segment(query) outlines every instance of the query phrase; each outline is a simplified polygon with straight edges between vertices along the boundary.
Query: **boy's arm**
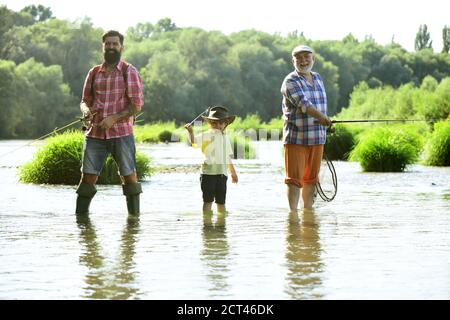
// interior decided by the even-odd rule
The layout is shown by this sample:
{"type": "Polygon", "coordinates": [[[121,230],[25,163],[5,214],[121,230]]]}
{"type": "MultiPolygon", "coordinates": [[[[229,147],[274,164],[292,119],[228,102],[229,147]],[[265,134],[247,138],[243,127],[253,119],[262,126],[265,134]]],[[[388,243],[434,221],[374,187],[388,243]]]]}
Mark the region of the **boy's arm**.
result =
{"type": "Polygon", "coordinates": [[[195,144],[195,140],[193,132],[193,129],[191,124],[187,124],[186,123],[185,128],[188,132],[188,138],[191,145],[191,146],[195,144]]]}
{"type": "Polygon", "coordinates": [[[235,169],[233,164],[230,159],[228,164],[228,168],[231,174],[232,179],[232,183],[237,183],[238,181],[238,177],[235,169]]]}

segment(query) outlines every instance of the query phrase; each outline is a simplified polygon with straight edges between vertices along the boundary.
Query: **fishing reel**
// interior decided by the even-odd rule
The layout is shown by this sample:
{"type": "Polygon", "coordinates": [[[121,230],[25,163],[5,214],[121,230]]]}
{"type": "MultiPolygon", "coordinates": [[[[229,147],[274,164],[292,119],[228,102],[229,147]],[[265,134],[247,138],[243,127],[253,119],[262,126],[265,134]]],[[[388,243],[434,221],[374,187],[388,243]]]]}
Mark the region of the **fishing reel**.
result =
{"type": "Polygon", "coordinates": [[[85,117],[79,119],[82,123],[82,130],[83,132],[87,131],[92,127],[93,123],[93,116],[89,119],[85,117]]]}
{"type": "Polygon", "coordinates": [[[90,118],[84,116],[81,118],[79,118],[82,123],[82,131],[84,132],[90,130],[93,125],[93,121],[94,117],[97,113],[98,112],[93,112],[95,113],[92,113],[90,118]]]}
{"type": "Polygon", "coordinates": [[[327,127],[327,131],[326,129],[327,134],[334,134],[336,130],[335,127],[331,126],[327,127]]]}

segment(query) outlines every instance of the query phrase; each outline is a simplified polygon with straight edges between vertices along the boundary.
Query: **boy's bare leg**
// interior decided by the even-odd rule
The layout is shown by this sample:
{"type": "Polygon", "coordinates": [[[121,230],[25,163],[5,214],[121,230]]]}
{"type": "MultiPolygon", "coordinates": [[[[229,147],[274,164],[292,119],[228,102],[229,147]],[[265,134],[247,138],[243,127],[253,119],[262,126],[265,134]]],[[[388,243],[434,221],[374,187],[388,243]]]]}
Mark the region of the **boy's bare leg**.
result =
{"type": "Polygon", "coordinates": [[[217,204],[217,211],[221,213],[226,213],[226,209],[225,204],[217,204]]]}
{"type": "Polygon", "coordinates": [[[217,204],[217,212],[218,210],[217,217],[216,226],[219,227],[223,227],[225,226],[226,210],[225,204],[217,204]]]}
{"type": "Polygon", "coordinates": [[[304,208],[308,209],[312,209],[313,203],[313,199],[315,188],[315,184],[306,184],[303,186],[302,195],[302,196],[304,204],[304,208]]]}
{"type": "Polygon", "coordinates": [[[291,212],[297,212],[298,208],[299,198],[300,200],[300,187],[297,186],[292,184],[288,184],[287,187],[287,195],[289,203],[289,207],[291,212]]]}
{"type": "Polygon", "coordinates": [[[212,210],[212,203],[210,202],[204,202],[203,205],[203,221],[205,226],[211,226],[213,225],[212,220],[213,213],[212,210]]]}

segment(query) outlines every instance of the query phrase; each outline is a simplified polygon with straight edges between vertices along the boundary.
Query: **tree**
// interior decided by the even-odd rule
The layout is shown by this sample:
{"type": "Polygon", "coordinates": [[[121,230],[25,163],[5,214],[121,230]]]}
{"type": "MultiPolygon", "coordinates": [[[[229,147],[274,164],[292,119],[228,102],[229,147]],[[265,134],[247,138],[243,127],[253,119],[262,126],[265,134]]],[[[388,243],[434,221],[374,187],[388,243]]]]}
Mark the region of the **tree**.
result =
{"type": "Polygon", "coordinates": [[[131,27],[127,29],[127,32],[126,37],[133,41],[135,41],[139,42],[150,37],[154,31],[156,27],[152,24],[148,22],[144,23],[138,23],[135,27],[131,27]]]}
{"type": "Polygon", "coordinates": [[[426,24],[419,26],[419,30],[416,35],[415,42],[415,51],[419,51],[423,49],[432,48],[432,43],[431,39],[430,34],[427,29],[427,25],[426,24]]]}
{"type": "Polygon", "coordinates": [[[372,73],[375,78],[382,79],[383,83],[393,85],[391,86],[397,87],[405,83],[409,82],[412,78],[413,72],[410,67],[403,63],[401,59],[397,56],[393,54],[386,54],[380,61],[379,65],[374,68],[372,73]]]}
{"type": "Polygon", "coordinates": [[[45,7],[42,5],[34,6],[36,5],[29,5],[31,6],[27,6],[20,11],[22,12],[26,12],[31,14],[35,21],[46,21],[54,18],[51,10],[49,7],[45,7]]]}
{"type": "Polygon", "coordinates": [[[155,30],[159,32],[164,32],[173,31],[177,29],[176,25],[170,20],[172,19],[165,17],[167,18],[160,19],[155,26],[155,30]]]}
{"type": "Polygon", "coordinates": [[[23,116],[22,105],[18,100],[22,100],[22,95],[20,94],[25,88],[25,81],[18,78],[15,72],[16,65],[11,61],[0,60],[0,104],[1,108],[0,117],[0,138],[14,137],[16,124],[20,121],[20,117],[23,116]]]}
{"type": "Polygon", "coordinates": [[[23,114],[20,121],[15,128],[15,133],[21,136],[32,137],[40,136],[45,133],[67,122],[75,116],[78,112],[74,99],[70,94],[69,86],[63,82],[63,73],[61,67],[56,65],[45,67],[42,63],[37,63],[34,59],[30,59],[25,62],[17,66],[15,71],[18,78],[26,79],[27,90],[21,94],[25,101],[23,107],[23,114]]]}
{"type": "Polygon", "coordinates": [[[450,27],[446,26],[445,25],[442,31],[443,42],[443,46],[442,53],[449,53],[450,49],[450,27]]]}
{"type": "Polygon", "coordinates": [[[101,62],[101,30],[93,28],[90,19],[85,19],[79,22],[71,23],[66,20],[52,19],[45,22],[38,22],[28,27],[16,26],[10,29],[4,36],[4,45],[1,49],[1,56],[8,60],[13,60],[16,64],[20,64],[31,58],[48,66],[53,65],[57,65],[61,66],[64,73],[64,80],[70,87],[75,96],[81,97],[81,92],[85,77],[88,71],[93,65],[101,62]]]}

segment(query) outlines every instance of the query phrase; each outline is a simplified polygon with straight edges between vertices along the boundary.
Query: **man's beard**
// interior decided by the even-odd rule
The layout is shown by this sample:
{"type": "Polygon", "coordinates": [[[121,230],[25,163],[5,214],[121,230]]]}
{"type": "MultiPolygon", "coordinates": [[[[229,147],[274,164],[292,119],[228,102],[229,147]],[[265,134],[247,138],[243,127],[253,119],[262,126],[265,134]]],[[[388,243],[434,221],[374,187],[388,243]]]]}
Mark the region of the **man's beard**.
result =
{"type": "Polygon", "coordinates": [[[119,61],[121,57],[121,53],[120,52],[113,49],[111,49],[104,52],[104,58],[107,64],[115,64],[119,61]]]}
{"type": "Polygon", "coordinates": [[[296,66],[295,69],[296,67],[297,72],[302,73],[300,74],[305,74],[310,73],[314,65],[314,62],[311,63],[311,64],[305,67],[296,66]]]}

